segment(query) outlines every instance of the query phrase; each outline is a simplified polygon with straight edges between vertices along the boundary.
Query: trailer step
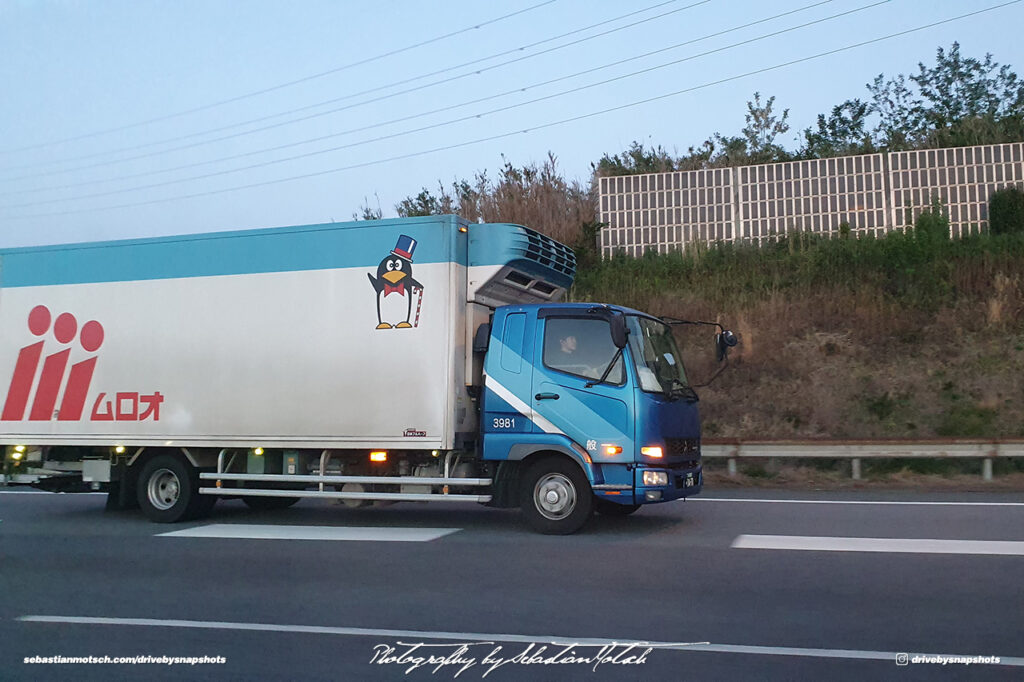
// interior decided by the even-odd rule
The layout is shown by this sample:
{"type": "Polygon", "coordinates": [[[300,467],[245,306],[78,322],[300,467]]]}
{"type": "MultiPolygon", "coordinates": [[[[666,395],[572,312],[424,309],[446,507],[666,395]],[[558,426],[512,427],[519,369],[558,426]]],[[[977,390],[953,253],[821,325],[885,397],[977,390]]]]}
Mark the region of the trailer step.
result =
{"type": "Polygon", "coordinates": [[[304,490],[273,490],[234,488],[230,489],[218,488],[200,488],[199,493],[204,495],[270,497],[287,497],[331,499],[374,500],[427,502],[439,501],[487,503],[492,499],[490,495],[448,494],[436,493],[427,494],[405,493],[359,492],[347,492],[304,490]]]}

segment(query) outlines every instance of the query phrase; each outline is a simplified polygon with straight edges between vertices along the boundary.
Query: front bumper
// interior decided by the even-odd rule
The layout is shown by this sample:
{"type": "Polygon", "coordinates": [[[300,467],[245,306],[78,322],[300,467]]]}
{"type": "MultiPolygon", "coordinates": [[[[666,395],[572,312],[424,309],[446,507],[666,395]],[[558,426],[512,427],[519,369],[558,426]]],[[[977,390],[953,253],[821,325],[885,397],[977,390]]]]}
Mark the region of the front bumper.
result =
{"type": "Polygon", "coordinates": [[[695,465],[689,464],[681,466],[658,466],[646,464],[637,466],[634,471],[635,504],[648,504],[676,500],[701,493],[703,484],[702,467],[699,461],[695,465]],[[667,485],[644,485],[644,471],[659,472],[665,473],[667,477],[667,485]]]}

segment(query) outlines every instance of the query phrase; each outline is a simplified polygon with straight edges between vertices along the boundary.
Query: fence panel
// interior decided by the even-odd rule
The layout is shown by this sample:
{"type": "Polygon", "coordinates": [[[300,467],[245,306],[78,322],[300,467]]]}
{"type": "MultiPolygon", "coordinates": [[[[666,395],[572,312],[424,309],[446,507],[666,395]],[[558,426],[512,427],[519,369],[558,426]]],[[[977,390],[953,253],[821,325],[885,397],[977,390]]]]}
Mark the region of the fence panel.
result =
{"type": "Polygon", "coordinates": [[[937,197],[949,213],[952,236],[960,236],[987,228],[988,199],[997,188],[1024,183],[1024,143],[862,155],[727,168],[600,178],[600,219],[609,225],[600,232],[600,249],[606,257],[620,251],[636,257],[651,249],[661,253],[684,249],[688,243],[745,240],[759,243],[796,230],[834,236],[844,224],[854,233],[878,235],[910,224],[937,197]]]}

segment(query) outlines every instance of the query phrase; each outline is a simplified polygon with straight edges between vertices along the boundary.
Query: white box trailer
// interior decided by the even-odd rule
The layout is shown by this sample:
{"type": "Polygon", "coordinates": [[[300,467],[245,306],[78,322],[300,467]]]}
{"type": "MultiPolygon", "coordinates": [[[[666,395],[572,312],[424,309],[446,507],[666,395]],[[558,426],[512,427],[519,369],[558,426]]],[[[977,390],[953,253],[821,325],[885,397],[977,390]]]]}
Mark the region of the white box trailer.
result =
{"type": "Polygon", "coordinates": [[[0,422],[4,437],[40,445],[118,444],[124,446],[311,448],[454,448],[459,432],[473,432],[476,423],[467,387],[468,237],[450,218],[316,226],[19,250],[4,253],[0,262],[0,364],[13,380],[0,422]],[[378,293],[370,280],[380,262],[403,263],[412,272],[387,293],[378,293]],[[408,239],[406,259],[393,255],[401,239],[408,239]],[[38,354],[34,384],[25,371],[38,354]],[[21,361],[22,375],[12,371],[21,361]]]}
{"type": "MultiPolygon", "coordinates": [[[[520,503],[521,474],[537,461],[560,457],[577,468],[535,495],[535,527],[551,532],[572,532],[590,515],[590,495],[615,497],[612,510],[632,509],[637,494],[627,461],[595,465],[588,451],[591,441],[569,423],[600,416],[601,406],[563,401],[550,418],[568,420],[558,428],[533,401],[528,372],[501,379],[513,351],[517,368],[545,365],[509,340],[514,317],[516,334],[543,333],[545,316],[603,318],[602,344],[609,345],[617,324],[624,340],[626,311],[603,307],[552,309],[571,284],[576,264],[571,250],[528,228],[507,224],[471,224],[455,216],[435,216],[0,250],[0,391],[0,444],[5,446],[5,476],[51,489],[107,489],[111,506],[138,503],[154,521],[175,521],[204,514],[219,497],[238,496],[253,506],[285,506],[302,497],[333,497],[356,503],[378,500],[467,500],[504,506],[520,503]],[[518,306],[508,324],[492,331],[489,323],[510,306],[518,306]],[[503,354],[483,377],[492,338],[503,354]],[[545,495],[559,509],[544,516],[545,495]],[[493,416],[480,406],[490,400],[493,416]]],[[[636,403],[618,422],[632,462],[636,403]]],[[[631,357],[622,340],[615,363],[631,357]]],[[[691,469],[687,493],[700,491],[691,469]]],[[[695,407],[688,428],[697,428],[695,407]]]]}

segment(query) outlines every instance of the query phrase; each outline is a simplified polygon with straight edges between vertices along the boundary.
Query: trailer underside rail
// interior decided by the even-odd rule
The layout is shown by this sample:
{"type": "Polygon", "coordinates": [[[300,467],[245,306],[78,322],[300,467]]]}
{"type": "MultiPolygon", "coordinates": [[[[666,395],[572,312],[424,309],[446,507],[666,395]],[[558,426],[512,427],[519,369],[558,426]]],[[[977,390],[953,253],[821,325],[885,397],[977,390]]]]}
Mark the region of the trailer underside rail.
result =
{"type": "Polygon", "coordinates": [[[435,478],[408,476],[391,477],[387,476],[368,476],[277,474],[216,473],[206,472],[199,475],[204,480],[271,482],[316,484],[321,483],[334,484],[338,483],[424,485],[490,486],[492,482],[492,478],[461,478],[457,477],[435,478]]]}
{"type": "Polygon", "coordinates": [[[271,490],[236,488],[231,489],[217,488],[200,488],[198,493],[206,495],[258,497],[282,497],[336,499],[398,501],[428,502],[435,501],[470,502],[486,503],[492,500],[490,495],[448,494],[436,493],[402,493],[372,492],[351,492],[308,490],[271,490]]]}
{"type": "Polygon", "coordinates": [[[208,495],[249,497],[276,497],[395,501],[459,501],[485,503],[491,501],[492,496],[488,494],[480,495],[448,492],[450,486],[475,487],[486,487],[492,484],[492,478],[481,478],[390,476],[307,475],[224,473],[204,472],[200,474],[200,479],[217,481],[217,487],[204,487],[199,489],[199,494],[208,495]],[[429,490],[429,486],[442,486],[441,492],[394,492],[375,490],[325,490],[324,485],[403,486],[429,490]],[[231,488],[219,487],[222,482],[304,484],[310,486],[318,486],[319,490],[311,490],[280,488],[270,489],[237,487],[231,488]]]}

